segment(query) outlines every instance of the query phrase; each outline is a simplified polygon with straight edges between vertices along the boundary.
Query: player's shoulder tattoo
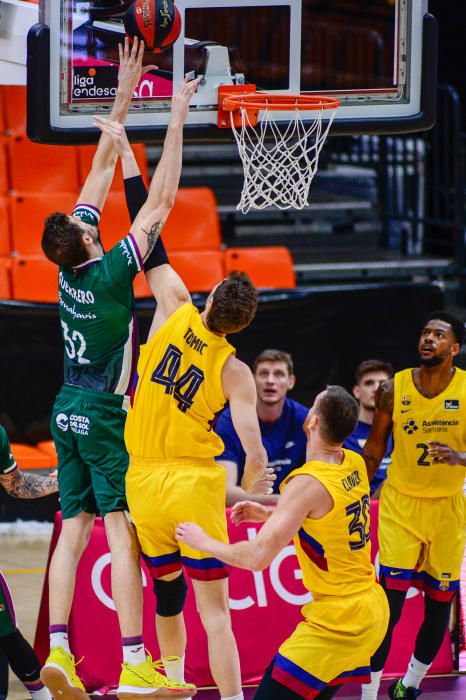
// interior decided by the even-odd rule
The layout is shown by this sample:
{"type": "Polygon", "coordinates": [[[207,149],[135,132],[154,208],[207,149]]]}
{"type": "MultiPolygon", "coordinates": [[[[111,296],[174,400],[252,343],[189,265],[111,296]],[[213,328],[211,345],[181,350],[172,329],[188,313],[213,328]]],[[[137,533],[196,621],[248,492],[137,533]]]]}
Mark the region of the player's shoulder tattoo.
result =
{"type": "Polygon", "coordinates": [[[388,413],[392,416],[394,405],[394,382],[393,377],[383,382],[378,388],[375,401],[377,409],[384,412],[388,413]]]}

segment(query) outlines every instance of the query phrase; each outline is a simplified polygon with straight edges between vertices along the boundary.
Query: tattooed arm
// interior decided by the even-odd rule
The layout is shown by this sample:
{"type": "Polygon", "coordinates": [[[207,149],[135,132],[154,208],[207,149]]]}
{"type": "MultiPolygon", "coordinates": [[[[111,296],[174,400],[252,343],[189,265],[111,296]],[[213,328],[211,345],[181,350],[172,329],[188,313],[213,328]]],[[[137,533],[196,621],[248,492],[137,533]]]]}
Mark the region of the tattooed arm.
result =
{"type": "Polygon", "coordinates": [[[394,384],[393,379],[389,379],[380,385],[376,395],[376,408],[370,434],[364,446],[362,453],[367,469],[369,481],[373,478],[386,452],[389,438],[392,431],[393,422],[392,418],[394,401],[394,384]]]}
{"type": "Polygon", "coordinates": [[[185,79],[172,99],[172,109],[164,143],[163,152],[152,179],[147,199],[138,214],[130,230],[138,245],[143,260],[147,259],[155,245],[165,222],[173,206],[178,187],[182,163],[183,127],[188,115],[190,100],[198,85],[198,79],[190,81],[185,79]]]}
{"type": "Polygon", "coordinates": [[[0,475],[0,483],[9,495],[16,498],[29,499],[34,499],[50,495],[58,491],[58,483],[55,477],[37,475],[23,472],[19,469],[7,474],[0,475]]]}

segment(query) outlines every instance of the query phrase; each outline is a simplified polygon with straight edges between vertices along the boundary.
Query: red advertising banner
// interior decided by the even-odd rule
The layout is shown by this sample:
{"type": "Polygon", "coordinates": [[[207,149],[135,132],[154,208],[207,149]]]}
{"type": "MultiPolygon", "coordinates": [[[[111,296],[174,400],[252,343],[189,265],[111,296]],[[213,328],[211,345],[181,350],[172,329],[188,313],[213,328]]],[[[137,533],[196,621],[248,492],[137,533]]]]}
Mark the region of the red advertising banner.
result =
{"type": "MultiPolygon", "coordinates": [[[[310,599],[301,582],[301,574],[293,545],[290,544],[281,551],[266,570],[259,572],[232,569],[230,579],[230,609],[241,660],[243,684],[256,683],[281,643],[292,631],[301,618],[300,609],[310,599]]],[[[77,659],[84,657],[79,666],[79,673],[88,690],[117,685],[121,666],[121,642],[118,621],[111,595],[110,576],[110,557],[102,521],[97,518],[91,539],[78,568],[75,594],[70,622],[70,640],[72,649],[77,659]]],[[[421,623],[424,605],[422,593],[412,589],[406,602],[403,616],[394,633],[392,649],[384,671],[388,676],[403,673],[413,651],[415,637],[421,623]]],[[[209,671],[206,638],[196,607],[193,592],[190,585],[185,610],[188,639],[186,655],[186,679],[200,686],[212,685],[213,681],[209,671]]],[[[148,571],[143,564],[144,602],[144,642],[155,660],[160,656],[154,630],[155,600],[148,571]]],[[[48,654],[48,589],[45,581],[36,633],[35,648],[42,663],[48,654]]],[[[454,669],[448,634],[431,669],[431,673],[447,673],[454,669]]],[[[229,534],[232,542],[255,537],[260,527],[258,523],[247,523],[238,527],[229,524],[229,534]]],[[[373,502],[371,511],[372,525],[372,556],[377,560],[377,524],[378,502],[373,502]]],[[[61,526],[61,517],[58,513],[50,548],[52,554],[61,526]]]]}

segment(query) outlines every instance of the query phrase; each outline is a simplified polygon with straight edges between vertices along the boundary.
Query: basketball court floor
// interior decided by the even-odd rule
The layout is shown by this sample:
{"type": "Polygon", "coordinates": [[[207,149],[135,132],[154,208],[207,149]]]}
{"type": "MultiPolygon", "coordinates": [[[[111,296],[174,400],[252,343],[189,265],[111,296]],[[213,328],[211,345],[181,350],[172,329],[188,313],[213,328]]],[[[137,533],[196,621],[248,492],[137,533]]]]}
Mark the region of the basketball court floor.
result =
{"type": "MultiPolygon", "coordinates": [[[[36,535],[0,535],[1,567],[8,581],[14,599],[19,628],[29,641],[33,641],[47,557],[50,535],[44,526],[44,531],[36,535]]],[[[466,696],[466,674],[453,676],[429,678],[423,685],[423,690],[426,700],[464,700],[466,696]]],[[[28,696],[22,685],[15,677],[11,676],[8,700],[25,700],[28,696]]],[[[354,699],[359,698],[359,687],[348,685],[339,692],[338,696],[354,699]]],[[[197,695],[198,700],[219,700],[218,690],[200,690],[197,695]]],[[[245,700],[252,700],[255,688],[244,688],[245,700]]],[[[391,681],[383,681],[380,697],[387,697],[386,690],[391,681]]]]}

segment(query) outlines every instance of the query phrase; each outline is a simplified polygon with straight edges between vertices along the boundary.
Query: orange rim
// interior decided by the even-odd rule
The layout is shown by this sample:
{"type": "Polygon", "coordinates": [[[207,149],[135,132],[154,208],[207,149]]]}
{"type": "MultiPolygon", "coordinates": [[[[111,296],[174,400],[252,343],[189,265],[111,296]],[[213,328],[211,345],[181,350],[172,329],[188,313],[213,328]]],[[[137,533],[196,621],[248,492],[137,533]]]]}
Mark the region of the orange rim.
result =
{"type": "Polygon", "coordinates": [[[305,95],[273,94],[252,92],[246,93],[226,94],[225,93],[222,106],[225,111],[236,111],[243,107],[247,110],[288,111],[294,109],[302,111],[314,111],[326,109],[337,109],[340,105],[340,101],[336,98],[319,95],[305,95]]]}

